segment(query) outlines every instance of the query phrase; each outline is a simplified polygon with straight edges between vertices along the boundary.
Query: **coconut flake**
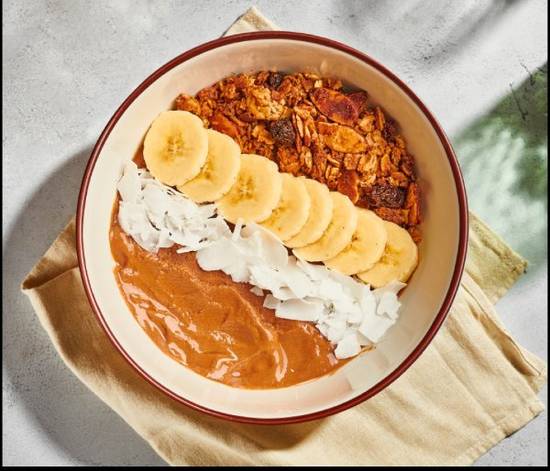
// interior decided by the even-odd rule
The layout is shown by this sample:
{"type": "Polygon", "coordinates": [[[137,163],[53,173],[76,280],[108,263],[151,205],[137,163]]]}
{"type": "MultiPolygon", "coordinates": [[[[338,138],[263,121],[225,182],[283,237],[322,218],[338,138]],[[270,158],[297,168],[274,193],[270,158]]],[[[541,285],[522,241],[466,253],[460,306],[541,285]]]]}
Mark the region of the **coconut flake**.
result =
{"type": "Polygon", "coordinates": [[[351,309],[348,311],[347,316],[347,322],[351,324],[359,324],[362,322],[363,316],[364,315],[362,310],[360,304],[356,302],[354,302],[351,309]]]}
{"type": "Polygon", "coordinates": [[[238,252],[228,239],[221,239],[215,242],[214,242],[207,247],[197,251],[196,257],[199,265],[204,271],[223,270],[233,264],[239,263],[239,254],[238,252]]]}
{"type": "Polygon", "coordinates": [[[334,317],[326,320],[325,322],[328,327],[327,336],[330,342],[336,343],[340,341],[345,334],[347,325],[346,320],[341,316],[337,316],[339,317],[334,317]]]}
{"type": "Polygon", "coordinates": [[[394,324],[395,320],[382,316],[365,316],[358,330],[362,334],[369,340],[374,343],[378,342],[388,329],[394,324]]]}
{"type": "Polygon", "coordinates": [[[284,281],[288,287],[294,294],[298,298],[303,298],[315,295],[316,289],[314,282],[296,265],[296,260],[293,256],[288,258],[288,262],[286,266],[279,270],[280,276],[284,281]]]}
{"type": "Polygon", "coordinates": [[[300,259],[297,259],[296,265],[301,268],[313,281],[319,281],[326,279],[329,275],[329,270],[323,265],[316,265],[305,261],[300,259]]]}
{"type": "Polygon", "coordinates": [[[171,197],[161,188],[156,185],[151,184],[147,184],[142,192],[142,198],[144,203],[147,207],[149,212],[159,215],[163,215],[167,214],[168,210],[172,206],[171,197]]]}
{"type": "Polygon", "coordinates": [[[243,225],[243,219],[239,217],[234,227],[234,229],[231,237],[233,241],[238,241],[241,237],[241,232],[243,225]]]}
{"type": "Polygon", "coordinates": [[[174,243],[170,238],[170,234],[168,230],[164,228],[159,231],[159,232],[157,244],[156,246],[157,250],[161,248],[168,248],[174,245],[174,243]]]}
{"type": "Polygon", "coordinates": [[[276,307],[276,317],[294,320],[315,322],[319,317],[323,309],[322,303],[318,302],[309,302],[297,299],[292,299],[283,301],[276,307]]]}
{"type": "Polygon", "coordinates": [[[229,266],[224,269],[225,273],[231,277],[234,282],[248,282],[250,277],[250,273],[249,268],[244,260],[238,260],[233,264],[229,266]]]}
{"type": "Polygon", "coordinates": [[[358,340],[355,331],[342,338],[338,343],[336,348],[334,352],[336,358],[341,359],[349,358],[354,356],[358,354],[361,350],[361,346],[358,340]]]}
{"type": "Polygon", "coordinates": [[[383,294],[388,293],[388,292],[397,295],[401,289],[403,289],[406,285],[406,284],[397,280],[395,280],[382,287],[376,289],[372,291],[373,295],[376,297],[377,301],[381,298],[383,294]]]}
{"type": "Polygon", "coordinates": [[[288,252],[285,246],[269,231],[261,226],[254,224],[249,224],[242,230],[242,234],[248,239],[254,239],[254,242],[259,250],[257,254],[262,263],[275,268],[282,268],[286,266],[288,262],[288,252]]]}
{"type": "Polygon", "coordinates": [[[386,315],[392,319],[397,319],[400,304],[395,293],[389,291],[384,293],[381,297],[376,310],[376,315],[386,315]]]}
{"type": "Polygon", "coordinates": [[[280,305],[281,301],[277,299],[273,296],[269,294],[265,297],[264,301],[263,306],[269,309],[275,309],[280,305]]]}
{"type": "Polygon", "coordinates": [[[251,292],[257,296],[261,296],[260,297],[264,295],[263,290],[257,287],[258,286],[253,286],[250,290],[251,292]]]}
{"type": "Polygon", "coordinates": [[[120,194],[123,201],[128,202],[136,203],[139,201],[141,189],[141,183],[136,164],[132,161],[128,161],[125,165],[122,177],[120,179],[117,185],[117,189],[120,194]]]}

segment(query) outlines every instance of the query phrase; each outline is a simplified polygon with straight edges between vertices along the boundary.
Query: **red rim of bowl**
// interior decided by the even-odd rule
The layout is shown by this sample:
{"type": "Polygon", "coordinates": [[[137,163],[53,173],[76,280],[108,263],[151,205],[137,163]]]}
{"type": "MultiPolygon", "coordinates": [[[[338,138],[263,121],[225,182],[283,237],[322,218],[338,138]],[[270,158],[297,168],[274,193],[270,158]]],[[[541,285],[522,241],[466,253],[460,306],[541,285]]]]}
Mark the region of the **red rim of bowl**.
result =
{"type": "Polygon", "coordinates": [[[427,347],[443,323],[458,289],[464,266],[466,256],[468,236],[468,215],[466,194],[463,180],[456,156],[448,139],[438,122],[427,108],[411,89],[394,74],[369,56],[357,50],[336,41],[323,37],[302,33],[282,31],[244,33],[220,38],[200,45],[176,57],[158,69],[141,83],[118,108],[104,129],[93,149],[84,174],[79,195],[76,219],[76,240],[79,267],[85,291],[93,311],[115,347],[144,379],[175,400],[194,409],[216,417],[237,422],[260,424],[284,424],[304,422],[319,419],[348,409],[372,397],[388,386],[406,371],[427,347]],[[459,205],[459,243],[455,267],[449,288],[442,305],[429,330],[413,351],[396,369],[370,389],[356,397],[336,406],[317,412],[297,416],[274,418],[255,418],[228,414],[204,407],[190,401],[168,389],[150,376],[135,362],[119,343],[109,328],[94,297],[87,272],[83,246],[83,221],[85,202],[90,179],[96,162],[106,141],[115,125],[129,106],[146,88],[172,68],[200,54],[227,44],[262,39],[286,39],[318,44],[344,52],[372,66],[389,78],[404,91],[423,112],[436,132],[445,150],[454,177],[459,205]]]}

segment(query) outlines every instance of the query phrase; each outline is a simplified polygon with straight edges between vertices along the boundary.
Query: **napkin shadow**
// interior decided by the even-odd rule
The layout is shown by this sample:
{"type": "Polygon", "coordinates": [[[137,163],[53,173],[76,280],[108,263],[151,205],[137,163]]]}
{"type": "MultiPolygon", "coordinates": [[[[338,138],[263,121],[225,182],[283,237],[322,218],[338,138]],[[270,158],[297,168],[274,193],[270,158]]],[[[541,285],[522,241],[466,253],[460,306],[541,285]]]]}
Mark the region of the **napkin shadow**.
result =
{"type": "Polygon", "coordinates": [[[20,284],[32,265],[38,260],[75,212],[78,192],[85,166],[91,151],[89,147],[77,153],[64,164],[55,170],[33,195],[21,211],[6,238],[3,249],[4,270],[3,287],[3,365],[8,381],[3,381],[5,414],[12,408],[25,408],[29,418],[41,426],[44,434],[68,455],[73,464],[102,465],[165,464],[151,448],[111,409],[101,401],[72,374],[68,372],[38,321],[27,299],[20,291],[20,284]]]}

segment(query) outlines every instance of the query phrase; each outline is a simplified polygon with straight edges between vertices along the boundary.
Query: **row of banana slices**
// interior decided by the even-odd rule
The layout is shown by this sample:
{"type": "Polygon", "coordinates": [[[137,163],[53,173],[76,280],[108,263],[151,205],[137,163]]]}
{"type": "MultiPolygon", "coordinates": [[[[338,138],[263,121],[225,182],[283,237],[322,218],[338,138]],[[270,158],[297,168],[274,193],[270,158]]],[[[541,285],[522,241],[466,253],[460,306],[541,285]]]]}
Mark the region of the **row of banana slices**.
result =
{"type": "Polygon", "coordinates": [[[415,269],[418,260],[417,247],[407,231],[393,223],[382,220],[374,212],[354,206],[348,196],[330,190],[324,185],[314,180],[279,172],[276,164],[265,157],[251,154],[241,154],[238,144],[229,136],[203,127],[202,119],[186,111],[165,111],[155,119],[145,137],[143,153],[148,170],[162,183],[173,186],[196,203],[215,202],[221,215],[232,224],[238,221],[258,223],[273,232],[297,257],[310,262],[324,262],[326,266],[346,275],[353,275],[375,287],[381,287],[394,280],[406,281],[415,269]]]}

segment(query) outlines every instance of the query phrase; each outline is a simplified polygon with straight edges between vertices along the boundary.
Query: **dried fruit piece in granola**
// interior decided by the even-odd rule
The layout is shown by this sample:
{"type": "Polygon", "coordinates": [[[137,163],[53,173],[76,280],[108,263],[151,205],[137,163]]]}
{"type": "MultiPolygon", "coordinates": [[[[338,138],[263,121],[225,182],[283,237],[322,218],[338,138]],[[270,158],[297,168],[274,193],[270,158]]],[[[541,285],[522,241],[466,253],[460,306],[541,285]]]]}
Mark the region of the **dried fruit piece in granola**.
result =
{"type": "Polygon", "coordinates": [[[278,72],[271,72],[268,77],[267,82],[270,87],[274,89],[277,89],[280,85],[281,84],[284,77],[284,75],[278,72]]]}
{"type": "Polygon", "coordinates": [[[310,95],[312,101],[319,110],[322,113],[330,119],[338,123],[350,126],[354,124],[358,118],[358,113],[354,102],[344,94],[328,88],[315,88],[310,95]]]}
{"type": "Polygon", "coordinates": [[[353,129],[349,127],[331,123],[317,122],[317,128],[320,134],[323,136],[325,144],[334,151],[346,153],[360,153],[365,151],[367,147],[365,139],[353,129]]]}
{"type": "Polygon", "coordinates": [[[281,146],[291,146],[296,138],[296,134],[289,119],[281,119],[277,121],[273,121],[269,123],[269,131],[273,137],[275,143],[281,146]]]}
{"type": "Polygon", "coordinates": [[[368,197],[370,206],[377,207],[400,208],[402,207],[405,200],[405,190],[402,188],[385,184],[377,184],[372,186],[368,192],[368,197]]]}
{"type": "Polygon", "coordinates": [[[276,144],[283,146],[290,146],[294,143],[296,136],[291,121],[288,119],[283,119],[281,120],[273,121],[269,123],[269,130],[276,144]]]}
{"type": "Polygon", "coordinates": [[[358,201],[360,195],[358,185],[359,187],[359,180],[357,172],[354,170],[346,170],[344,169],[341,173],[338,180],[337,190],[341,193],[347,195],[354,204],[358,201]]]}

